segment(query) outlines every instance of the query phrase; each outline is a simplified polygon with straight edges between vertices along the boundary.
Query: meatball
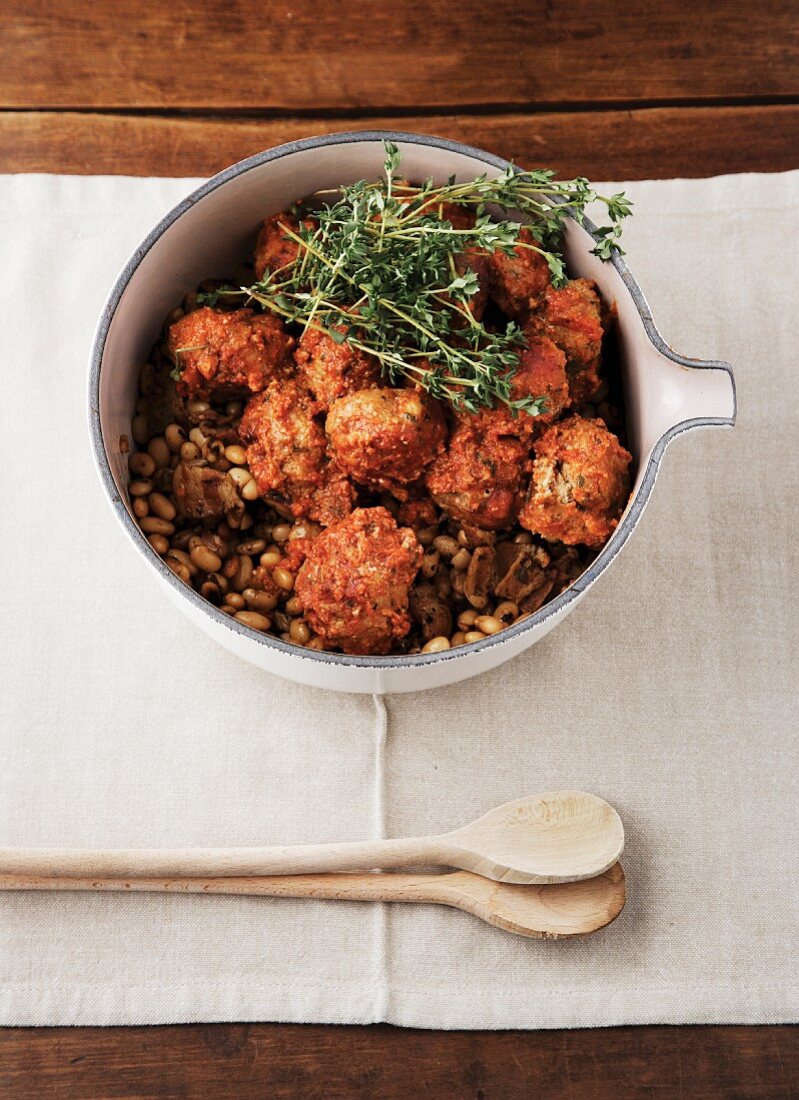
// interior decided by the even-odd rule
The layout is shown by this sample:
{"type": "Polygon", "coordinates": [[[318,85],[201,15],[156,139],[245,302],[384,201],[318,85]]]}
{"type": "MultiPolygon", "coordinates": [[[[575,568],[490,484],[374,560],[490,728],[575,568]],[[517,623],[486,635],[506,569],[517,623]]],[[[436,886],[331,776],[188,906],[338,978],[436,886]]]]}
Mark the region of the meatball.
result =
{"type": "Polygon", "coordinates": [[[167,342],[169,354],[181,374],[176,387],[180,395],[225,400],[246,396],[263,390],[272,378],[283,375],[291,368],[290,353],[295,342],[286,332],[281,320],[273,314],[255,314],[250,308],[224,312],[204,307],[187,314],[170,327],[167,342]]]}
{"type": "Polygon", "coordinates": [[[431,464],[426,476],[426,485],[437,505],[452,518],[461,523],[489,530],[497,530],[511,527],[517,517],[523,480],[528,469],[530,452],[529,432],[507,434],[509,414],[502,410],[488,409],[474,414],[459,414],[446,451],[431,464]]]}
{"type": "Polygon", "coordinates": [[[354,392],[379,385],[381,374],[379,360],[346,342],[340,344],[327,334],[315,329],[309,329],[300,337],[295,356],[297,367],[310,390],[322,407],[327,408],[337,399],[354,392]]]}
{"type": "MultiPolygon", "coordinates": [[[[454,257],[455,268],[459,275],[464,275],[467,271],[471,271],[477,276],[478,288],[476,292],[468,301],[468,308],[478,322],[482,319],[489,296],[489,255],[475,246],[469,246],[454,257]]],[[[466,324],[465,317],[462,324],[466,324]]]]}
{"type": "Polygon", "coordinates": [[[559,290],[551,286],[546,289],[541,311],[530,318],[530,331],[548,336],[566,355],[566,367],[572,399],[576,403],[593,400],[601,384],[599,373],[603,331],[600,300],[593,282],[583,279],[575,279],[559,290]]]}
{"type": "Polygon", "coordinates": [[[423,551],[411,529],[398,527],[390,513],[382,507],[357,509],[347,518],[329,528],[306,546],[306,559],[297,576],[294,591],[309,625],[330,645],[350,654],[384,654],[390,651],[396,641],[404,637],[410,629],[409,590],[422,561],[423,551]]]}
{"type": "Polygon", "coordinates": [[[555,421],[571,404],[567,374],[565,354],[547,337],[527,335],[527,346],[520,351],[519,362],[511,386],[511,395],[515,400],[523,397],[544,398],[544,404],[540,413],[533,418],[533,428],[538,429],[555,421]]]}
{"type": "Polygon", "coordinates": [[[512,319],[524,322],[530,313],[540,302],[546,289],[550,284],[550,271],[546,259],[539,253],[524,245],[538,245],[529,229],[522,227],[518,238],[519,242],[510,255],[497,250],[488,255],[489,293],[503,312],[512,319]]]}
{"type": "Polygon", "coordinates": [[[380,388],[359,391],[334,402],[329,411],[326,426],[331,452],[340,467],[359,483],[405,495],[402,487],[419,479],[430,462],[442,451],[446,438],[446,424],[441,406],[425,392],[415,389],[398,389],[380,388]]]}
{"type": "MultiPolygon", "coordinates": [[[[286,235],[286,228],[297,234],[300,228],[300,223],[296,217],[285,211],[267,217],[260,230],[257,238],[254,255],[254,264],[256,279],[261,280],[267,272],[275,271],[295,261],[299,251],[298,243],[286,235]]],[[[302,224],[308,228],[313,228],[316,223],[311,219],[304,219],[302,224]]]]}
{"type": "Polygon", "coordinates": [[[355,498],[354,488],[327,455],[324,430],[319,422],[319,408],[308,391],[295,379],[272,383],[263,393],[252,398],[245,409],[240,424],[241,438],[247,446],[248,465],[262,496],[286,506],[295,517],[305,516],[326,525],[341,519],[352,510],[355,498]]]}
{"type": "Polygon", "coordinates": [[[548,540],[597,547],[602,546],[616,527],[628,496],[630,455],[600,419],[590,420],[573,416],[548,428],[536,443],[530,494],[522,509],[519,519],[521,525],[548,540]]]}

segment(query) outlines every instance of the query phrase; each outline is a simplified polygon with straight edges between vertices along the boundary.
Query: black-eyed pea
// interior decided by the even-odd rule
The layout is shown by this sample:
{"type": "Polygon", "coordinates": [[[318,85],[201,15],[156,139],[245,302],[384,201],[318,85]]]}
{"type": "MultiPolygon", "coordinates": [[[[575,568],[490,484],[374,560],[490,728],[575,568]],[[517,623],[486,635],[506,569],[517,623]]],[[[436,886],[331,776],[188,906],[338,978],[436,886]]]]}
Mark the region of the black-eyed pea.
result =
{"type": "Polygon", "coordinates": [[[287,592],[292,591],[294,584],[294,577],[292,573],[284,567],[278,566],[273,569],[272,576],[278,587],[287,592]]]}
{"type": "Polygon", "coordinates": [[[450,649],[451,645],[450,639],[444,636],[437,636],[428,641],[421,649],[421,654],[429,654],[438,653],[450,649]]]}
{"type": "Polygon", "coordinates": [[[178,561],[183,564],[191,576],[198,574],[198,568],[192,560],[189,554],[173,545],[169,550],[166,558],[178,561]]]}
{"type": "Polygon", "coordinates": [[[459,550],[459,546],[457,540],[447,535],[440,535],[433,539],[433,545],[443,558],[448,559],[452,559],[459,550]]]}
{"type": "Polygon", "coordinates": [[[191,575],[189,571],[183,563],[174,558],[166,557],[165,562],[170,570],[183,581],[188,584],[191,582],[191,575]]]}
{"type": "Polygon", "coordinates": [[[438,551],[434,549],[430,549],[424,555],[422,560],[421,569],[422,575],[429,579],[435,576],[440,562],[440,555],[438,551]]]}
{"type": "Polygon", "coordinates": [[[272,593],[267,592],[251,588],[247,588],[241,593],[248,606],[255,610],[263,613],[272,611],[278,605],[278,597],[272,593]]]}
{"type": "Polygon", "coordinates": [[[469,644],[482,640],[487,636],[478,630],[466,632],[464,638],[465,643],[469,644]]]}
{"type": "Polygon", "coordinates": [[[304,645],[311,639],[311,631],[305,622],[301,619],[297,618],[292,620],[289,630],[290,639],[297,644],[304,645]]]}
{"type": "Polygon", "coordinates": [[[223,576],[230,580],[236,575],[239,563],[239,556],[236,554],[230,554],[225,560],[222,567],[221,572],[223,576]]]}
{"type": "Polygon", "coordinates": [[[148,498],[149,505],[151,512],[160,518],[172,522],[176,516],[176,509],[173,503],[164,495],[158,492],[152,492],[148,498]]]}
{"type": "Polygon", "coordinates": [[[466,609],[458,615],[457,622],[458,627],[463,631],[469,631],[473,626],[478,616],[478,612],[473,609],[466,609]]]}
{"type": "Polygon", "coordinates": [[[201,542],[199,545],[195,545],[190,551],[190,556],[193,563],[202,571],[210,574],[218,572],[221,568],[222,564],[222,559],[215,553],[201,542]]]}
{"type": "Polygon", "coordinates": [[[164,435],[165,441],[170,450],[174,454],[179,453],[183,444],[187,441],[186,431],[177,423],[171,423],[165,428],[164,435]]]}
{"type": "Polygon", "coordinates": [[[150,508],[146,497],[134,497],[132,504],[132,509],[136,517],[140,519],[149,514],[150,508]]]}
{"type": "Polygon", "coordinates": [[[505,601],[497,605],[494,611],[494,616],[498,619],[502,621],[504,625],[509,625],[516,619],[519,614],[519,607],[514,601],[505,601]]]}
{"type": "Polygon", "coordinates": [[[148,542],[152,547],[160,556],[164,556],[169,549],[169,542],[167,538],[161,535],[153,534],[148,537],[148,542]]]}
{"type": "Polygon", "coordinates": [[[504,629],[506,624],[496,616],[486,615],[476,617],[474,626],[484,634],[489,636],[498,633],[504,629]]]}
{"type": "Polygon", "coordinates": [[[147,453],[152,457],[159,468],[168,466],[171,455],[171,452],[163,435],[151,438],[147,445],[147,453]]]}
{"type": "Polygon", "coordinates": [[[451,563],[454,569],[460,572],[467,569],[471,561],[472,556],[468,549],[462,548],[451,558],[451,563]]]}
{"type": "Polygon", "coordinates": [[[234,614],[235,620],[251,628],[260,632],[268,631],[271,625],[270,618],[255,611],[241,610],[234,614]]]}
{"type": "Polygon", "coordinates": [[[155,461],[148,453],[141,451],[136,451],[130,455],[129,462],[130,471],[138,477],[147,479],[151,477],[155,471],[156,467],[155,461]]]}
{"type": "Polygon", "coordinates": [[[237,592],[241,592],[249,586],[253,571],[253,565],[252,560],[248,555],[242,554],[239,558],[238,568],[231,581],[232,586],[237,592]]]}
{"type": "Polygon", "coordinates": [[[240,445],[234,444],[226,447],[224,451],[225,458],[234,466],[242,467],[246,465],[247,459],[246,450],[240,445]]]}
{"type": "Polygon", "coordinates": [[[175,532],[175,528],[173,524],[159,517],[149,515],[140,519],[140,528],[147,534],[160,534],[166,536],[172,536],[175,532]]]}
{"type": "Polygon", "coordinates": [[[241,542],[236,546],[236,553],[245,554],[252,556],[259,555],[265,551],[267,544],[264,539],[249,539],[249,540],[241,542]]]}

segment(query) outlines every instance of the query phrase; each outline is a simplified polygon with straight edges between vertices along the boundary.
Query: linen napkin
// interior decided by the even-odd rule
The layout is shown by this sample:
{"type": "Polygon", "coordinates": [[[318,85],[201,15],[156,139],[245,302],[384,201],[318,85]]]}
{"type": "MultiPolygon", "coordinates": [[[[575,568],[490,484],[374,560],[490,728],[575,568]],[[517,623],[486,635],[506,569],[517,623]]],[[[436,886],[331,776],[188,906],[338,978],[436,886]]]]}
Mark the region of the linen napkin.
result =
{"type": "Polygon", "coordinates": [[[584,940],[528,941],[492,929],[462,912],[434,908],[220,897],[0,894],[0,1024],[118,1024],[248,1020],[393,1023],[436,1028],[535,1028],[650,1023],[775,1023],[797,1020],[796,941],[797,513],[796,421],[799,173],[626,184],[636,209],[625,234],[628,257],[667,340],[690,355],[731,360],[736,371],[740,414],[736,431],[690,432],[671,446],[646,516],[618,563],[566,621],[526,654],[488,674],[443,690],[378,700],[302,688],[245,665],[201,634],[172,606],[117,527],[92,468],[85,421],[85,366],[94,325],[116,271],[151,226],[198,182],[190,180],[24,176],[0,178],[3,387],[0,429],[3,599],[0,617],[0,845],[164,846],[269,844],[422,834],[453,827],[508,799],[550,788],[587,788],[616,805],[626,826],[628,906],[614,925],[584,940]]]}

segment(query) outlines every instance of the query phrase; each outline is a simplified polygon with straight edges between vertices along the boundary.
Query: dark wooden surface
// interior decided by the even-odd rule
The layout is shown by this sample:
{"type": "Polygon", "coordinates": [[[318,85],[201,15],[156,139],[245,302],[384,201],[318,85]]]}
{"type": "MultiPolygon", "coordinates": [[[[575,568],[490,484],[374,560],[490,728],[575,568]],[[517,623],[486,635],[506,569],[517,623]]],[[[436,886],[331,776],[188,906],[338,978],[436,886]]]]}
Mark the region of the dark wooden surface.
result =
{"type": "Polygon", "coordinates": [[[539,1032],[455,1032],[409,1031],[384,1026],[368,1027],[194,1025],[182,1027],[103,1029],[0,1030],[0,1096],[7,1100],[35,1097],[115,1098],[172,1097],[289,1100],[349,1100],[354,1097],[394,1100],[453,1097],[468,1100],[622,1100],[637,1096],[660,1100],[772,1100],[799,1096],[799,1032],[793,1028],[698,1027],[694,1028],[661,1027],[539,1032]]]}
{"type": "MultiPolygon", "coordinates": [[[[25,0],[0,3],[0,171],[206,175],[265,147],[308,134],[378,127],[434,133],[476,144],[529,166],[550,165],[564,174],[618,180],[799,168],[799,20],[796,5],[770,0],[607,0],[599,6],[592,0],[390,0],[291,0],[260,6],[240,0],[25,0]]],[[[351,1098],[463,1097],[469,1100],[652,1098],[656,1100],[760,1100],[799,1097],[799,1028],[647,1027],[586,1031],[452,1033],[395,1029],[258,1024],[148,1028],[0,1029],[0,1098],[270,1097],[351,1098]]]]}

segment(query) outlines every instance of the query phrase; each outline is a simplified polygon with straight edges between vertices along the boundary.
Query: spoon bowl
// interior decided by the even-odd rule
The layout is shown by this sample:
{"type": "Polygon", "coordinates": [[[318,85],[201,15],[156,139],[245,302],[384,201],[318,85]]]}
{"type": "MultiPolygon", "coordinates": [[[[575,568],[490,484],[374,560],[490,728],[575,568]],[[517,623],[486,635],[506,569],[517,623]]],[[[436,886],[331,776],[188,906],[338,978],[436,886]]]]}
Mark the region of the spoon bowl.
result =
{"type": "Polygon", "coordinates": [[[531,796],[496,807],[475,821],[440,838],[454,849],[449,863],[497,881],[520,884],[565,882],[592,878],[604,872],[620,859],[624,844],[624,831],[619,815],[611,805],[596,796],[582,791],[558,791],[531,796]]]}

